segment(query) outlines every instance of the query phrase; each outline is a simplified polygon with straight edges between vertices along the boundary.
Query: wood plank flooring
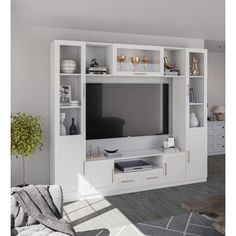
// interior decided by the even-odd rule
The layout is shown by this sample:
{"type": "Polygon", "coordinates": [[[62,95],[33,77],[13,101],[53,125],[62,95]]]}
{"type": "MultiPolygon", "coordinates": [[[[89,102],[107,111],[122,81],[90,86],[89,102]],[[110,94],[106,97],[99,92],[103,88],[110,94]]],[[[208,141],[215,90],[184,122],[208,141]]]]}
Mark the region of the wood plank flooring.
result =
{"type": "Polygon", "coordinates": [[[134,224],[142,222],[146,222],[153,219],[162,218],[170,216],[183,214],[188,211],[181,207],[182,201],[193,198],[196,199],[201,199],[212,196],[217,195],[225,195],[225,159],[224,154],[220,156],[213,156],[208,158],[208,181],[203,183],[194,184],[174,187],[127,194],[106,197],[107,201],[111,204],[113,208],[117,208],[134,224]]]}

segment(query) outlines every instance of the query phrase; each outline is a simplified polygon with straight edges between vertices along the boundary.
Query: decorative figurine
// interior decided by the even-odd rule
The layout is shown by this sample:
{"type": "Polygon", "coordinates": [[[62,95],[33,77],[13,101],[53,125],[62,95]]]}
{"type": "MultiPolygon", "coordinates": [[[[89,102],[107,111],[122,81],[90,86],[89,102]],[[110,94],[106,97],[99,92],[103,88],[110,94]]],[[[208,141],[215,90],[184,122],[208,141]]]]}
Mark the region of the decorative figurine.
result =
{"type": "Polygon", "coordinates": [[[99,64],[97,59],[95,58],[93,58],[90,63],[90,67],[99,67],[99,64]]]}
{"type": "Polygon", "coordinates": [[[164,67],[167,69],[173,69],[174,67],[174,65],[171,65],[169,62],[167,57],[164,57],[164,67]]]}
{"type": "Polygon", "coordinates": [[[197,75],[199,75],[200,74],[199,69],[198,62],[200,61],[196,58],[198,57],[193,57],[192,62],[190,73],[190,75],[194,75],[192,76],[197,75]]]}

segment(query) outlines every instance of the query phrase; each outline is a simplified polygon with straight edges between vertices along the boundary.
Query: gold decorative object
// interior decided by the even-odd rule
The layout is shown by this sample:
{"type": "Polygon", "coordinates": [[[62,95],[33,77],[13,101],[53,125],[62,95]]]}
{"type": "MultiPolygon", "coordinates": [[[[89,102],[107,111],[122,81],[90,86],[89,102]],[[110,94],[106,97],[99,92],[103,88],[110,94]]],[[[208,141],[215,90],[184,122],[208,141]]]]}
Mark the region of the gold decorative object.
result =
{"type": "Polygon", "coordinates": [[[174,67],[174,65],[171,65],[169,62],[167,57],[164,57],[164,67],[167,69],[173,69],[174,67]]]}
{"type": "Polygon", "coordinates": [[[130,56],[131,61],[133,64],[134,68],[134,72],[135,72],[139,71],[137,70],[137,66],[140,62],[140,57],[138,56],[132,56],[131,58],[130,56]]]}
{"type": "Polygon", "coordinates": [[[147,56],[143,56],[143,60],[142,60],[144,64],[144,69],[146,72],[148,64],[150,61],[149,57],[147,56]]]}
{"type": "Polygon", "coordinates": [[[199,67],[198,65],[199,61],[197,57],[193,57],[192,62],[192,63],[190,71],[190,75],[199,75],[200,74],[199,67]]]}
{"type": "Polygon", "coordinates": [[[117,60],[120,64],[120,69],[122,72],[123,68],[123,64],[126,59],[126,56],[122,55],[121,56],[117,56],[117,60]]]}

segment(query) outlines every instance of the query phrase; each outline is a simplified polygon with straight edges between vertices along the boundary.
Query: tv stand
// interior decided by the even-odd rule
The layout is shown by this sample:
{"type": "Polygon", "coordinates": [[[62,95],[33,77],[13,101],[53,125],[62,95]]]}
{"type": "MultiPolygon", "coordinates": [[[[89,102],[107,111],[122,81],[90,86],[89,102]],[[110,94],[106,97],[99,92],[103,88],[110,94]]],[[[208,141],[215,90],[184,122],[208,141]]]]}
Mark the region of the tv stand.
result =
{"type": "Polygon", "coordinates": [[[186,48],[122,44],[59,40],[51,42],[50,54],[50,183],[62,185],[66,201],[75,200],[82,197],[98,194],[109,195],[125,193],[200,182],[207,180],[207,51],[203,49],[186,48]],[[128,84],[132,83],[143,84],[169,84],[169,135],[147,136],[91,140],[86,140],[86,87],[87,83],[115,83],[128,84]],[[114,165],[116,161],[139,159],[152,163],[154,169],[130,173],[124,173],[116,169],[114,165]],[[102,149],[119,149],[122,153],[122,157],[112,158],[87,158],[90,144],[95,150],[98,146],[102,149]],[[128,58],[135,55],[142,57],[147,56],[150,60],[150,66],[140,63],[136,68],[139,72],[134,72],[133,65],[127,61],[124,66],[116,59],[119,55],[124,55],[128,58]],[[159,149],[168,136],[174,136],[181,151],[172,153],[164,153],[159,149]],[[107,74],[87,74],[86,69],[93,58],[99,59],[101,67],[107,67],[107,74]],[[74,60],[77,66],[73,73],[63,72],[62,60],[74,60]],[[171,74],[164,68],[164,57],[167,57],[170,63],[175,65],[179,72],[178,74],[171,74]],[[199,64],[199,75],[191,75],[191,65],[194,58],[198,58],[199,64]],[[194,112],[200,122],[198,127],[191,127],[190,116],[194,112]],[[75,135],[69,135],[69,129],[73,117],[77,131],[75,135]],[[66,88],[69,92],[69,98],[65,99],[60,87],[66,88]],[[60,105],[60,98],[63,98],[64,103],[60,105]],[[195,96],[190,95],[193,91],[195,96]]]}

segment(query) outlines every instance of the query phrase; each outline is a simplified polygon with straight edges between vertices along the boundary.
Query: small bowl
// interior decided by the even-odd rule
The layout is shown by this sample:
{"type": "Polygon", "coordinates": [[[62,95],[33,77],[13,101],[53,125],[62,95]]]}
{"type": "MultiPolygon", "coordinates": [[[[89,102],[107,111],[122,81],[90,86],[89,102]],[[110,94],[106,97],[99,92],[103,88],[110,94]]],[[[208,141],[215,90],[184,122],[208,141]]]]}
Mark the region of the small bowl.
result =
{"type": "Polygon", "coordinates": [[[111,153],[115,153],[119,151],[119,149],[111,150],[104,149],[105,151],[105,152],[113,154],[111,153]]]}

